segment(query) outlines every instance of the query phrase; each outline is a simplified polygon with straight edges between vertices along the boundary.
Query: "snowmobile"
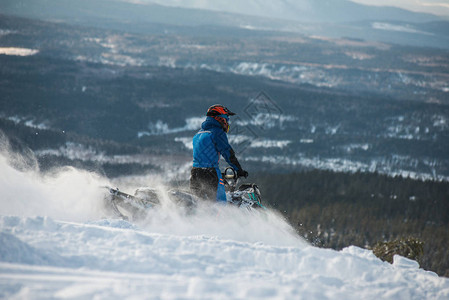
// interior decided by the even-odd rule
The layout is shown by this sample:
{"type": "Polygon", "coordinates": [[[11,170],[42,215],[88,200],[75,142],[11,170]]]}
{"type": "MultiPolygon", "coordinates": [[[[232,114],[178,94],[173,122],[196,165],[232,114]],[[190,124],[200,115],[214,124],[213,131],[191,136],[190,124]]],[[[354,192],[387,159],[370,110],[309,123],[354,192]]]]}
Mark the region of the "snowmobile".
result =
{"type": "MultiPolygon", "coordinates": [[[[120,191],[119,189],[106,186],[109,192],[105,197],[106,206],[118,217],[126,220],[130,220],[144,219],[150,209],[151,210],[161,206],[161,196],[159,191],[154,188],[147,187],[143,188],[138,188],[133,195],[120,191]]],[[[243,183],[237,187],[239,179],[236,171],[232,168],[228,166],[222,174],[225,185],[227,199],[227,203],[241,209],[251,210],[256,209],[267,209],[262,203],[260,190],[256,184],[252,183],[243,183]]],[[[183,208],[189,213],[193,213],[199,201],[206,201],[199,198],[189,192],[177,189],[170,189],[167,193],[169,199],[178,206],[183,208]]]]}

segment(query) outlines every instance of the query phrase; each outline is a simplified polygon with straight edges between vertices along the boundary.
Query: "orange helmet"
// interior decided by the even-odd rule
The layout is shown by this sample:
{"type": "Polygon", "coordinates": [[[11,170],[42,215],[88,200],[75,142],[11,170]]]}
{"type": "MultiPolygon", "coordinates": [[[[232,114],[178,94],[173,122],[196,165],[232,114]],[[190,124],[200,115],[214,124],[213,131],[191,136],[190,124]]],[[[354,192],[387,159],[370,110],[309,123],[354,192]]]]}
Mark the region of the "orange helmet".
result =
{"type": "Polygon", "coordinates": [[[236,114],[232,112],[229,109],[222,105],[218,104],[217,104],[210,107],[207,112],[207,116],[211,116],[226,115],[231,116],[236,114]]]}
{"type": "Polygon", "coordinates": [[[225,132],[229,132],[230,127],[228,122],[229,120],[229,116],[236,115],[224,106],[222,105],[217,104],[210,107],[207,112],[207,116],[213,117],[216,120],[221,124],[222,128],[225,132]]]}

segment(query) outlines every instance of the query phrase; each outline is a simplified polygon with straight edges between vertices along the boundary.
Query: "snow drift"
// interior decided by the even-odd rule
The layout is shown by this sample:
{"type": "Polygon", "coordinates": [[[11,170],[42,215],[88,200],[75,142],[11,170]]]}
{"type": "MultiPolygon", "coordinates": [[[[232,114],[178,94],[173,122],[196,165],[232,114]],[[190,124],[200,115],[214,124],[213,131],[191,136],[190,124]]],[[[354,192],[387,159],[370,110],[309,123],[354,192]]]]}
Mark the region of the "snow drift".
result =
{"type": "Polygon", "coordinates": [[[0,298],[40,299],[44,298],[121,299],[125,298],[142,299],[156,298],[173,299],[252,299],[257,298],[288,299],[446,299],[449,295],[449,280],[418,268],[416,262],[397,256],[393,265],[379,260],[370,251],[354,247],[345,248],[340,252],[312,247],[285,247],[268,245],[261,243],[246,243],[205,235],[182,236],[167,234],[151,233],[125,221],[113,220],[103,220],[87,223],[61,222],[47,217],[33,217],[1,216],[0,221],[1,234],[0,267],[0,298]]]}

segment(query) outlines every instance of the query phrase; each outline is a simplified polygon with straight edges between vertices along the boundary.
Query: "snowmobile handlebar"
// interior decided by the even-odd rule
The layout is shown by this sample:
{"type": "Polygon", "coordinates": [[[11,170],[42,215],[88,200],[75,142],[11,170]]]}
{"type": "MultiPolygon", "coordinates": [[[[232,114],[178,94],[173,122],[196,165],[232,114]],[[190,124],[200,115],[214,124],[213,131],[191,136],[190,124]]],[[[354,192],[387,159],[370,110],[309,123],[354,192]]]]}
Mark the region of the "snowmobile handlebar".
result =
{"type": "Polygon", "coordinates": [[[222,178],[224,179],[225,187],[227,187],[230,191],[234,191],[236,187],[239,177],[236,171],[231,167],[227,167],[223,173],[222,174],[222,178]]]}
{"type": "Polygon", "coordinates": [[[225,179],[231,180],[234,179],[235,181],[239,178],[237,172],[231,167],[227,167],[223,173],[222,172],[222,177],[225,179]]]}
{"type": "Polygon", "coordinates": [[[239,180],[242,177],[246,178],[249,174],[245,171],[241,172],[237,172],[236,170],[231,167],[227,167],[223,173],[222,172],[222,177],[224,181],[224,185],[228,187],[230,191],[233,191],[236,187],[239,180]],[[244,174],[246,175],[241,175],[244,174]]]}

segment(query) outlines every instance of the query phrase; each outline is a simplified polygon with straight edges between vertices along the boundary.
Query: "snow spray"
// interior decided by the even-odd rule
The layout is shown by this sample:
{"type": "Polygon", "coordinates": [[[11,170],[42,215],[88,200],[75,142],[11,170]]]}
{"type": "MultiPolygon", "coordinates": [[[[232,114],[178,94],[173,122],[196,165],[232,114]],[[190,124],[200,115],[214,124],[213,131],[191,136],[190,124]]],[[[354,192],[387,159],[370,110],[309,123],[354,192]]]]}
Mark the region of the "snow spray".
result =
{"type": "Polygon", "coordinates": [[[295,246],[306,245],[305,240],[298,236],[285,219],[277,211],[268,210],[261,212],[252,212],[218,204],[206,202],[200,202],[193,213],[187,213],[170,201],[167,192],[170,188],[165,185],[161,175],[153,174],[145,176],[129,176],[111,180],[95,173],[77,169],[73,167],[61,167],[45,173],[40,172],[34,154],[30,151],[19,154],[12,152],[3,138],[0,154],[0,192],[0,215],[12,215],[29,217],[36,216],[47,216],[56,220],[78,222],[91,222],[95,220],[117,218],[105,208],[104,196],[107,191],[102,187],[106,185],[124,187],[124,191],[132,193],[137,184],[147,182],[150,186],[159,190],[161,197],[161,206],[156,209],[150,210],[144,220],[135,222],[143,230],[154,233],[188,236],[206,236],[252,243],[259,243],[281,246],[295,246]]]}
{"type": "Polygon", "coordinates": [[[94,173],[79,170],[72,167],[63,167],[44,174],[39,171],[37,163],[33,153],[29,150],[19,154],[11,151],[6,140],[0,137],[1,142],[0,155],[0,215],[32,216],[48,216],[55,219],[67,221],[85,221],[101,217],[103,209],[102,191],[98,188],[108,181],[94,173]]]}

